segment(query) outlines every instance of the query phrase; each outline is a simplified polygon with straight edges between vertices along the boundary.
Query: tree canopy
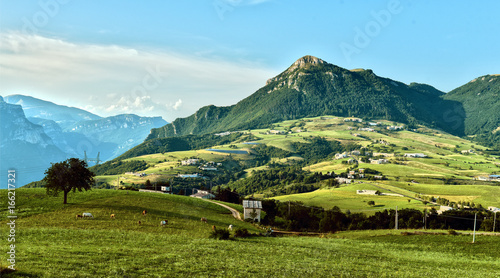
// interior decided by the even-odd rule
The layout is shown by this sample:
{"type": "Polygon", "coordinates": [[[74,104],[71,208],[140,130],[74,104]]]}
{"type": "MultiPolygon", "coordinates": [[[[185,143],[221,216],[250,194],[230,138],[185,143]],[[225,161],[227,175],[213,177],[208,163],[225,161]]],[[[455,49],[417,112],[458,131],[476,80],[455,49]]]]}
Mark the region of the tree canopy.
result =
{"type": "Polygon", "coordinates": [[[57,196],[62,191],[64,194],[64,199],[63,203],[67,205],[67,195],[72,189],[74,193],[78,189],[80,192],[84,190],[90,190],[93,183],[95,174],[88,170],[86,162],[76,158],[71,158],[58,163],[52,163],[51,167],[45,171],[45,176],[43,180],[46,184],[47,195],[57,196]]]}

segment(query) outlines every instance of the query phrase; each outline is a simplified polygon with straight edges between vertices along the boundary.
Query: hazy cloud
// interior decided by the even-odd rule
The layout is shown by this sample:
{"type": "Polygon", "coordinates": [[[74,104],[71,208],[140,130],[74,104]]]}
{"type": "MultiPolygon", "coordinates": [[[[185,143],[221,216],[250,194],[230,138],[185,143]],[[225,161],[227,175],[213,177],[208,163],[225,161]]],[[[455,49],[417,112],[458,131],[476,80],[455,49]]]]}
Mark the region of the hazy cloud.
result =
{"type": "Polygon", "coordinates": [[[0,33],[0,82],[2,86],[0,94],[4,95],[15,94],[25,94],[66,105],[80,107],[102,116],[114,115],[120,113],[134,113],[143,116],[163,116],[166,120],[171,121],[178,117],[188,116],[204,105],[231,105],[254,92],[265,84],[266,80],[278,73],[248,61],[230,62],[218,59],[184,55],[172,52],[148,50],[114,45],[77,44],[58,39],[18,33],[0,33]]]}

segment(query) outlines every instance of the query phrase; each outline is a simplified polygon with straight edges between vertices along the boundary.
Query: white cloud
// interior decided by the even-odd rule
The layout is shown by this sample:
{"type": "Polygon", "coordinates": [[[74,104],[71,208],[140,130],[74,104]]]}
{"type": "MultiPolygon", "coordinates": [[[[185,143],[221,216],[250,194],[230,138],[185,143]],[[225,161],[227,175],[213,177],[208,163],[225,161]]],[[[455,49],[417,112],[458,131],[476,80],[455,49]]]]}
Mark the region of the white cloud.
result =
{"type": "Polygon", "coordinates": [[[175,52],[153,51],[114,45],[77,44],[58,39],[18,33],[2,33],[0,37],[0,81],[3,95],[16,94],[31,95],[61,104],[80,107],[102,116],[114,115],[120,113],[133,113],[145,116],[162,116],[169,121],[192,114],[200,107],[211,104],[218,105],[231,105],[254,92],[265,84],[266,80],[278,73],[248,61],[230,62],[220,59],[183,55],[175,52]]]}
{"type": "Polygon", "coordinates": [[[173,108],[174,110],[178,110],[179,108],[182,104],[182,100],[180,99],[174,104],[173,108]]]}

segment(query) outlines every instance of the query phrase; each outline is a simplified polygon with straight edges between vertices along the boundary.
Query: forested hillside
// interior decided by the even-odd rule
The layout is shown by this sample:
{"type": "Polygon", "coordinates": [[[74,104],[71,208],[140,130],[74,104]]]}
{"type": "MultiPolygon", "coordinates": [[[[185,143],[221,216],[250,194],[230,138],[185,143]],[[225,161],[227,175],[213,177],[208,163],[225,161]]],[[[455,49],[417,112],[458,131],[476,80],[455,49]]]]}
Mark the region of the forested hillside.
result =
{"type": "Polygon", "coordinates": [[[460,102],[463,106],[465,118],[465,134],[477,136],[476,140],[486,145],[500,149],[500,75],[487,75],[478,78],[450,92],[442,97],[445,99],[460,102]]]}
{"type": "MultiPolygon", "coordinates": [[[[147,139],[159,138],[191,134],[201,134],[234,130],[252,129],[266,126],[277,121],[324,115],[352,116],[395,120],[412,125],[422,124],[443,129],[458,135],[463,135],[463,119],[458,117],[458,124],[451,127],[449,123],[443,121],[443,111],[453,111],[462,109],[460,103],[454,100],[441,98],[442,93],[428,85],[408,85],[375,75],[371,70],[350,71],[339,67],[312,56],[305,56],[298,60],[284,72],[268,81],[264,87],[235,105],[228,107],[207,106],[202,108],[190,117],[176,120],[172,123],[160,128],[153,130],[147,139]]],[[[462,112],[453,117],[464,116],[462,112]]]]}

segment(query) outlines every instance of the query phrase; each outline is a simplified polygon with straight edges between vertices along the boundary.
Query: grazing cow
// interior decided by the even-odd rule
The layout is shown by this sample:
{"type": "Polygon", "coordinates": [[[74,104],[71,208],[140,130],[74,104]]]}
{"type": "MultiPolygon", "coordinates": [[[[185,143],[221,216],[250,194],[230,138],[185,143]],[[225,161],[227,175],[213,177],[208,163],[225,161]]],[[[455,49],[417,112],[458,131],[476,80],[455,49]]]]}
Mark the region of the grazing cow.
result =
{"type": "Polygon", "coordinates": [[[94,218],[94,217],[91,213],[85,212],[83,214],[82,212],[82,217],[85,218],[87,217],[94,218]]]}
{"type": "Polygon", "coordinates": [[[204,217],[202,217],[201,220],[201,222],[207,223],[207,219],[204,217]]]}
{"type": "Polygon", "coordinates": [[[216,226],[214,224],[212,227],[212,231],[216,232],[214,231],[216,231],[216,226]]]}
{"type": "Polygon", "coordinates": [[[140,226],[142,222],[139,220],[138,223],[140,226]]]}
{"type": "Polygon", "coordinates": [[[168,220],[164,219],[166,220],[161,221],[161,226],[166,226],[168,224],[168,220]]]}
{"type": "Polygon", "coordinates": [[[111,214],[110,217],[110,218],[114,219],[115,218],[115,214],[111,214]]]}
{"type": "Polygon", "coordinates": [[[82,218],[82,215],[76,215],[76,219],[81,218],[82,218]]]}
{"type": "Polygon", "coordinates": [[[233,225],[231,223],[228,228],[230,230],[234,229],[233,228],[233,225]]]}
{"type": "Polygon", "coordinates": [[[146,215],[147,214],[147,210],[143,210],[142,215],[146,215]]]}

